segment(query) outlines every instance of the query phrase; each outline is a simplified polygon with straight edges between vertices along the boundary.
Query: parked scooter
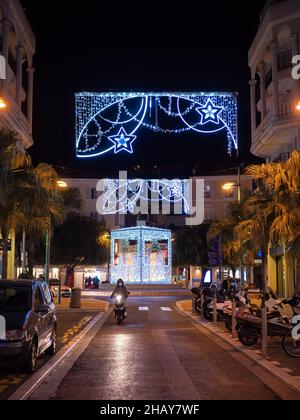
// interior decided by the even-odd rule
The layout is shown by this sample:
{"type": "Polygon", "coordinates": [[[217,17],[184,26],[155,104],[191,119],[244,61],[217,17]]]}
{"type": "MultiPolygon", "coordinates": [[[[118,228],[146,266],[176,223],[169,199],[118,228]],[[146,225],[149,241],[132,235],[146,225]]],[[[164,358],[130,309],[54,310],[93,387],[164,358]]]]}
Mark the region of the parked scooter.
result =
{"type": "MultiPolygon", "coordinates": [[[[255,305],[253,305],[248,297],[247,290],[243,290],[236,293],[235,297],[236,307],[236,314],[240,314],[245,311],[253,310],[254,311],[260,309],[255,305]]],[[[226,329],[230,332],[232,332],[232,301],[230,301],[230,303],[226,305],[224,305],[223,310],[223,318],[225,322],[226,329]]]]}
{"type": "MultiPolygon", "coordinates": [[[[293,353],[293,349],[288,344],[288,336],[292,329],[292,325],[287,317],[284,313],[284,305],[286,304],[290,305],[293,311],[293,314],[297,314],[298,310],[300,313],[300,297],[296,295],[293,299],[279,300],[273,291],[269,288],[266,302],[266,306],[268,310],[268,322],[267,327],[268,336],[273,337],[279,336],[284,338],[282,344],[285,351],[289,354],[288,352],[293,353]],[[284,343],[286,339],[286,349],[284,343]]],[[[236,329],[238,333],[238,337],[241,343],[246,346],[252,346],[256,344],[261,335],[262,324],[260,311],[253,312],[249,311],[244,311],[236,314],[237,324],[236,329]]],[[[299,352],[300,343],[296,346],[298,350],[299,356],[295,355],[292,357],[300,357],[300,350],[299,352]]]]}
{"type": "Polygon", "coordinates": [[[230,299],[236,294],[236,289],[232,288],[228,292],[227,296],[223,290],[219,290],[211,287],[211,288],[204,289],[203,293],[204,293],[203,315],[207,320],[211,321],[213,318],[213,310],[214,308],[213,299],[216,295],[217,300],[216,304],[217,314],[217,320],[225,320],[224,308],[232,303],[230,299]]]}

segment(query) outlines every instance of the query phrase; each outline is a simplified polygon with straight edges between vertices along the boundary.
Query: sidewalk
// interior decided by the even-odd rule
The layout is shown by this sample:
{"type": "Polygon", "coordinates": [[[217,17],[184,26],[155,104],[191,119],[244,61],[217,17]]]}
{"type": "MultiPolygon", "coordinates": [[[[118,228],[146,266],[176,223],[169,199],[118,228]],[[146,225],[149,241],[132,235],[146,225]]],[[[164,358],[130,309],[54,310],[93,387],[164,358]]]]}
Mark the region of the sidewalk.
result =
{"type": "Polygon", "coordinates": [[[237,350],[241,352],[248,357],[258,365],[279,379],[293,390],[298,392],[300,397],[300,359],[294,359],[285,354],[281,346],[281,338],[269,338],[268,357],[264,358],[261,353],[260,348],[260,344],[249,348],[242,345],[238,339],[233,339],[231,334],[227,331],[223,322],[218,322],[216,328],[213,323],[202,319],[199,315],[192,313],[192,305],[191,300],[185,300],[176,303],[179,310],[187,315],[200,325],[206,328],[215,335],[225,341],[237,350]]]}
{"type": "Polygon", "coordinates": [[[58,304],[58,301],[56,297],[54,300],[57,310],[58,313],[65,313],[88,312],[95,312],[93,311],[100,312],[107,311],[110,305],[109,302],[104,301],[95,299],[82,299],[81,302],[81,308],[71,308],[69,307],[70,303],[70,298],[62,298],[61,303],[62,304],[58,304]]]}

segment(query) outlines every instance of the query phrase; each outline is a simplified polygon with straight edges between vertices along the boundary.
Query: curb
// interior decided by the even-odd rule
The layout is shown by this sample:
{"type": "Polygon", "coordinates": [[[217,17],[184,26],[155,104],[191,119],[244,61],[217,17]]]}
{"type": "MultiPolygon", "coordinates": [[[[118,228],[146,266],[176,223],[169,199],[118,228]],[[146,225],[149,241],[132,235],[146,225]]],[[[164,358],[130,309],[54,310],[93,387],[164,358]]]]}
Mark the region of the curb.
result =
{"type": "Polygon", "coordinates": [[[243,345],[241,345],[237,339],[233,339],[229,334],[224,331],[220,330],[218,327],[214,327],[212,323],[200,319],[195,315],[188,311],[182,309],[182,304],[181,306],[179,301],[179,306],[176,302],[177,307],[181,312],[195,321],[196,323],[210,331],[211,333],[224,341],[235,349],[241,353],[246,356],[258,366],[266,371],[297,394],[300,399],[300,376],[293,377],[286,372],[284,368],[280,368],[276,365],[276,361],[269,361],[262,356],[260,351],[247,350],[243,345]]]}
{"type": "MultiPolygon", "coordinates": [[[[95,298],[95,303],[96,301],[98,307],[94,307],[88,308],[89,307],[75,308],[65,307],[61,308],[57,307],[57,314],[77,313],[99,312],[105,312],[109,309],[110,305],[110,303],[106,301],[100,300],[96,300],[95,298]]],[[[84,301],[83,299],[82,304],[84,301]]]]}

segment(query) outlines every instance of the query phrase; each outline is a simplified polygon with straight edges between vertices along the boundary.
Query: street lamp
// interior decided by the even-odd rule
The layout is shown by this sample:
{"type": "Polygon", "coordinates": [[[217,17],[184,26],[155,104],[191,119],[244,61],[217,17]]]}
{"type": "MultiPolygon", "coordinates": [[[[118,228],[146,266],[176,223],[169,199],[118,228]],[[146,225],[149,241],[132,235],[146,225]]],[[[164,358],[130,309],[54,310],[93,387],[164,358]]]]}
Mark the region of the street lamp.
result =
{"type": "Polygon", "coordinates": [[[239,182],[238,184],[232,183],[227,183],[222,186],[222,189],[226,191],[232,190],[235,187],[237,187],[238,199],[238,203],[241,204],[241,186],[239,182]]]}
{"type": "Polygon", "coordinates": [[[239,204],[241,204],[241,170],[239,165],[238,168],[238,182],[236,183],[227,183],[222,186],[222,189],[226,191],[231,190],[235,187],[237,187],[238,201],[239,204]]]}
{"type": "Polygon", "coordinates": [[[300,100],[296,105],[295,107],[296,111],[300,112],[300,100]]]}
{"type": "Polygon", "coordinates": [[[7,104],[7,103],[3,97],[0,97],[0,111],[2,110],[6,110],[8,105],[7,104]]]}
{"type": "Polygon", "coordinates": [[[68,186],[68,185],[65,181],[59,180],[58,182],[57,180],[57,185],[58,187],[64,189],[62,188],[67,188],[68,186]]]}

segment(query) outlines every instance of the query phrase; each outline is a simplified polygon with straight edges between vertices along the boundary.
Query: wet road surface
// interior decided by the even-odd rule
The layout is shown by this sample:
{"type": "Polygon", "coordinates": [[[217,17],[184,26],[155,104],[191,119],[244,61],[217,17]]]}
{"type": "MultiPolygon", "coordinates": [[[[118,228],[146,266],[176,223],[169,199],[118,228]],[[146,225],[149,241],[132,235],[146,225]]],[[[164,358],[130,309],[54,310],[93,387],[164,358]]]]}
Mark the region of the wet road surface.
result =
{"type": "MultiPolygon", "coordinates": [[[[82,330],[93,318],[97,312],[88,312],[86,313],[70,313],[58,314],[57,347],[59,351],[64,346],[82,330]]],[[[31,375],[22,373],[22,369],[16,369],[13,367],[1,365],[0,368],[0,400],[4,400],[10,397],[31,375]]],[[[51,357],[44,354],[37,360],[37,370],[41,368],[51,357]]]]}
{"type": "Polygon", "coordinates": [[[62,382],[52,399],[89,400],[156,400],[247,399],[278,399],[277,395],[272,391],[247,369],[233,358],[230,353],[222,349],[192,324],[189,319],[178,312],[174,306],[178,298],[160,297],[150,298],[130,298],[128,304],[128,317],[122,326],[117,326],[112,314],[97,334],[87,349],[79,358],[62,382]]]}

